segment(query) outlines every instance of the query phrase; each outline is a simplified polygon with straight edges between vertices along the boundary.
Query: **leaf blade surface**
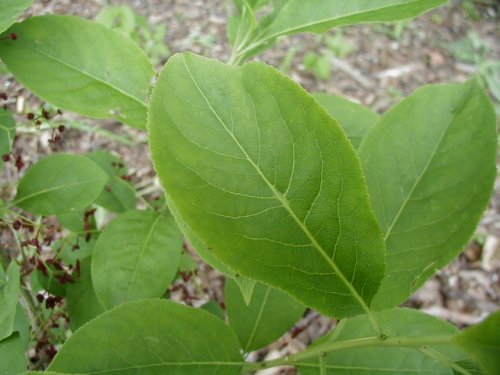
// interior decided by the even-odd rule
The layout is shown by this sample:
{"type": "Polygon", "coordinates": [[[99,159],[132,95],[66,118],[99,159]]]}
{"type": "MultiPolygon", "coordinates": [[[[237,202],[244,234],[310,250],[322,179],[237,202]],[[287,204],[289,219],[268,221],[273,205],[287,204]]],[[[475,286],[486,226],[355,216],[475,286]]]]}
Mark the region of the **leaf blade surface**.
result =
{"type": "Polygon", "coordinates": [[[19,207],[35,214],[45,215],[62,214],[84,209],[89,205],[99,196],[108,180],[108,175],[94,162],[82,156],[70,154],[54,154],[45,157],[29,168],[19,183],[17,193],[13,203],[19,207]]]}
{"type": "Polygon", "coordinates": [[[57,372],[114,374],[119,373],[125,375],[149,375],[164,374],[187,375],[195,373],[221,375],[233,375],[239,373],[243,360],[239,351],[239,344],[232,330],[219,319],[206,311],[185,306],[164,300],[143,300],[123,304],[107,312],[88,323],[69,338],[54,359],[48,370],[57,372]]]}
{"type": "Polygon", "coordinates": [[[0,47],[0,56],[14,76],[37,95],[59,107],[95,118],[114,118],[140,129],[145,129],[147,107],[146,100],[149,90],[149,85],[154,73],[154,69],[142,50],[126,37],[97,23],[72,16],[47,15],[30,18],[8,30],[18,35],[17,40],[6,40],[0,47]]]}
{"type": "Polygon", "coordinates": [[[474,80],[464,84],[435,85],[422,88],[387,112],[382,119],[366,136],[359,150],[375,214],[384,233],[387,249],[387,273],[372,305],[377,309],[393,307],[402,302],[438,269],[453,259],[463,248],[471,236],[489,200],[496,173],[496,125],[495,114],[487,97],[474,80]]]}
{"type": "Polygon", "coordinates": [[[120,215],[109,224],[102,232],[98,238],[92,259],[92,279],[96,294],[106,308],[125,302],[138,299],[160,297],[164,294],[177,272],[182,246],[182,237],[175,224],[174,220],[152,211],[145,211],[133,210],[120,215]]]}
{"type": "Polygon", "coordinates": [[[306,304],[328,314],[344,316],[365,311],[384,271],[384,247],[379,230],[370,209],[362,175],[353,149],[340,127],[303,89],[275,70],[263,64],[253,63],[237,68],[187,53],[177,55],[169,60],[154,91],[149,120],[151,148],[157,171],[171,201],[192,230],[221,261],[237,272],[283,289],[306,304]]]}

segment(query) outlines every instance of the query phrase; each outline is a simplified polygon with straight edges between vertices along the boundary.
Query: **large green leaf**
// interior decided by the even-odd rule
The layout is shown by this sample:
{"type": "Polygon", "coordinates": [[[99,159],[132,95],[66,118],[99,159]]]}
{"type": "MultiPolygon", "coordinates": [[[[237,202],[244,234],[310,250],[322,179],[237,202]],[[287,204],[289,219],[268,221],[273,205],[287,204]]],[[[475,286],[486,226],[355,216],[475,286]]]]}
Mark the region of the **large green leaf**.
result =
{"type": "Polygon", "coordinates": [[[0,33],[6,30],[9,26],[13,24],[16,20],[24,11],[27,8],[33,3],[33,0],[2,0],[0,3],[0,33]]]}
{"type": "Polygon", "coordinates": [[[386,22],[400,20],[415,17],[429,10],[446,3],[447,0],[379,0],[375,1],[357,0],[316,0],[312,1],[294,0],[289,0],[281,9],[273,22],[269,27],[265,35],[266,39],[274,38],[282,35],[295,34],[301,32],[310,32],[321,33],[338,26],[371,22],[386,22]]]}
{"type": "Polygon", "coordinates": [[[25,370],[27,366],[27,360],[25,354],[25,348],[23,344],[22,340],[18,332],[15,332],[7,338],[0,341],[0,375],[10,375],[17,374],[25,370]]]}
{"type": "Polygon", "coordinates": [[[314,99],[295,83],[271,67],[260,63],[247,64],[240,68],[227,65],[186,52],[171,58],[160,76],[152,97],[149,120],[150,142],[154,162],[169,199],[192,230],[221,261],[242,274],[284,289],[302,302],[330,315],[347,316],[366,311],[384,273],[384,247],[380,231],[370,209],[364,181],[354,150],[340,127],[314,99]]]}
{"type": "Polygon", "coordinates": [[[18,299],[20,291],[20,272],[19,267],[16,262],[12,261],[7,269],[6,273],[4,275],[3,270],[0,265],[0,341],[10,336],[14,329],[18,299]]]}
{"type": "Polygon", "coordinates": [[[287,330],[291,328],[304,313],[305,308],[289,295],[277,289],[261,283],[256,284],[249,304],[247,304],[237,284],[233,280],[227,279],[225,289],[225,301],[229,322],[238,337],[244,351],[249,352],[263,347],[273,342],[283,335],[287,330]]]}
{"type": "Polygon", "coordinates": [[[483,322],[476,326],[472,326],[461,333],[455,338],[455,343],[459,345],[465,349],[473,360],[475,360],[487,375],[497,375],[500,368],[500,312],[496,312],[489,317],[483,322]]]}
{"type": "Polygon", "coordinates": [[[75,331],[88,321],[103,313],[106,310],[98,298],[93,287],[91,276],[91,258],[88,257],[80,262],[79,271],[80,275],[78,275],[76,271],[73,273],[74,283],[68,284],[66,294],[66,299],[67,309],[70,320],[70,325],[72,330],[75,331]]]}
{"type": "Polygon", "coordinates": [[[121,165],[123,165],[123,161],[119,158],[104,150],[98,150],[86,155],[104,170],[105,170],[109,177],[109,183],[98,198],[95,203],[111,211],[120,213],[129,210],[134,209],[136,205],[136,195],[134,187],[128,182],[120,177],[127,174],[127,169],[121,165]]]}
{"type": "Polygon", "coordinates": [[[164,300],[142,300],[121,305],[107,312],[85,325],[67,340],[48,369],[55,372],[133,375],[154,375],[158,374],[185,375],[197,374],[230,375],[239,374],[242,363],[239,344],[233,331],[219,319],[206,311],[185,306],[164,300]]]}
{"type": "MultiPolygon", "coordinates": [[[[315,375],[319,374],[320,361],[324,362],[327,374],[337,375],[400,374],[453,375],[452,369],[434,359],[424,352],[437,353],[451,362],[457,362],[464,359],[463,353],[455,347],[446,345],[426,346],[425,351],[418,347],[413,348],[401,347],[374,347],[352,348],[330,352],[323,359],[318,358],[307,361],[298,365],[301,375],[315,375]]],[[[415,310],[405,309],[394,309],[375,314],[384,334],[391,338],[400,336],[411,337],[428,336],[426,337],[452,335],[456,333],[457,329],[449,323],[415,310]]],[[[373,336],[373,329],[368,318],[363,315],[348,320],[339,332],[334,332],[321,339],[316,345],[328,342],[350,340],[373,336]]]]}
{"type": "Polygon", "coordinates": [[[3,155],[10,154],[12,145],[16,132],[15,121],[10,111],[0,107],[0,170],[2,167],[4,162],[2,158],[3,155]]]}
{"type": "Polygon", "coordinates": [[[92,161],[83,156],[68,154],[53,154],[42,159],[30,168],[19,182],[17,193],[13,204],[32,213],[42,215],[62,214],[84,209],[98,197],[102,191],[109,178],[105,171],[92,161]]]}
{"type": "Polygon", "coordinates": [[[9,31],[17,34],[17,40],[4,40],[0,45],[0,57],[17,79],[36,94],[55,105],[88,116],[98,118],[114,118],[140,129],[145,129],[147,106],[146,102],[150,83],[155,71],[143,51],[127,37],[100,24],[77,17],[69,16],[47,15],[30,18],[11,27],[9,31]]]}
{"type": "Polygon", "coordinates": [[[387,112],[382,119],[366,136],[359,150],[375,214],[384,232],[387,249],[387,272],[372,306],[377,309],[393,307],[402,302],[438,269],[457,256],[471,236],[489,200],[496,173],[496,118],[490,102],[475,80],[464,84],[435,85],[422,88],[387,112]]]}
{"type": "Polygon", "coordinates": [[[319,103],[323,105],[328,112],[337,120],[356,149],[358,148],[363,138],[370,129],[373,126],[380,120],[381,116],[375,112],[361,105],[339,96],[330,94],[318,93],[313,95],[319,103]]]}
{"type": "Polygon", "coordinates": [[[134,211],[126,212],[115,219],[103,230],[97,241],[92,261],[92,278],[96,294],[106,308],[128,301],[145,298],[161,297],[165,292],[176,274],[179,262],[183,239],[173,219],[152,211],[134,211]]]}

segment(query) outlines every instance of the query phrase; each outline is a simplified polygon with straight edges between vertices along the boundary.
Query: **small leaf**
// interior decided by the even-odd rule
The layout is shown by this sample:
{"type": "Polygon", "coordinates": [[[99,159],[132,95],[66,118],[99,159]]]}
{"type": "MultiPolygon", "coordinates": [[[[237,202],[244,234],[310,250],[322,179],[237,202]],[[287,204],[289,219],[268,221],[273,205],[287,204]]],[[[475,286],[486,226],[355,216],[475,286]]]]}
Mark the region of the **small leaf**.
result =
{"type": "Polygon", "coordinates": [[[15,332],[8,337],[0,341],[0,375],[10,375],[17,374],[26,370],[27,366],[27,359],[25,353],[25,349],[21,338],[18,332],[15,332]]]}
{"type": "Polygon", "coordinates": [[[105,208],[110,211],[121,213],[130,210],[135,209],[136,203],[136,195],[134,187],[128,182],[122,179],[121,176],[126,175],[127,171],[121,159],[104,150],[99,150],[86,155],[107,172],[109,178],[109,182],[98,198],[95,203],[105,208]]]}
{"type": "Polygon", "coordinates": [[[325,108],[340,124],[356,150],[358,148],[363,138],[370,129],[373,126],[380,120],[381,116],[375,112],[359,104],[339,96],[331,94],[317,93],[313,95],[318,102],[325,107],[325,108]]]}
{"type": "Polygon", "coordinates": [[[20,272],[19,267],[16,262],[12,261],[9,265],[5,274],[4,273],[0,265],[0,341],[10,336],[14,329],[16,314],[16,307],[17,307],[20,290],[20,272]]]}
{"type": "Polygon", "coordinates": [[[486,375],[497,375],[500,368],[500,312],[496,312],[491,315],[483,322],[475,326],[470,327],[456,336],[454,342],[465,349],[470,356],[480,367],[484,371],[486,375]]]}
{"type": "Polygon", "coordinates": [[[53,154],[44,158],[31,167],[19,182],[17,194],[13,204],[32,213],[46,216],[54,214],[61,214],[81,210],[91,204],[100,194],[108,180],[107,174],[95,163],[83,156],[68,154],[53,154]]]}
{"type": "Polygon", "coordinates": [[[140,129],[145,129],[147,107],[146,100],[154,70],[143,51],[127,37],[100,24],[79,17],[55,15],[47,15],[30,18],[11,27],[7,32],[17,34],[17,40],[4,40],[0,45],[0,57],[17,79],[37,95],[57,106],[87,116],[97,118],[113,118],[140,129]]]}
{"type": "MultiPolygon", "coordinates": [[[[331,375],[400,374],[451,375],[451,369],[427,355],[418,348],[394,347],[364,347],[362,348],[352,348],[330,352],[323,359],[326,369],[326,374],[331,375]]],[[[399,308],[374,314],[383,332],[389,337],[396,337],[443,336],[456,334],[457,329],[447,322],[415,310],[399,308]]],[[[341,341],[373,337],[373,329],[369,320],[365,314],[347,320],[339,332],[334,331],[330,334],[320,339],[313,347],[317,347],[323,343],[336,341],[341,341]]],[[[453,346],[444,345],[434,346],[430,345],[425,348],[447,358],[451,362],[464,360],[464,356],[460,350],[453,346]]],[[[319,358],[297,364],[302,375],[317,375],[319,367],[319,358]]]]}
{"type": "Polygon", "coordinates": [[[128,301],[145,298],[161,297],[169,286],[177,272],[182,246],[182,236],[175,224],[174,220],[152,211],[129,211],[115,218],[102,232],[97,241],[92,262],[92,278],[96,294],[106,308],[128,301]]]}
{"type": "Polygon", "coordinates": [[[149,117],[150,145],[157,172],[166,190],[169,207],[174,207],[191,230],[216,257],[234,271],[285,290],[305,304],[333,316],[349,316],[365,312],[384,274],[384,246],[379,228],[371,212],[360,166],[352,146],[339,126],[314,99],[295,83],[271,67],[260,63],[252,63],[239,67],[230,66],[185,52],[170,58],[163,71],[153,92],[149,117]]]}
{"type": "Polygon", "coordinates": [[[143,300],[120,305],[89,322],[68,339],[49,367],[49,371],[76,373],[106,373],[143,375],[171,374],[182,375],[199,374],[230,375],[239,374],[243,363],[238,342],[232,330],[219,319],[208,312],[163,300],[143,300]]]}
{"type": "Polygon", "coordinates": [[[70,325],[72,330],[75,331],[87,322],[101,314],[106,310],[97,297],[91,279],[91,258],[88,257],[80,262],[79,270],[80,276],[78,276],[78,272],[74,271],[73,276],[75,282],[67,285],[66,301],[68,313],[70,320],[70,325]]]}
{"type": "Polygon", "coordinates": [[[462,84],[434,85],[423,87],[387,112],[382,119],[366,136],[358,150],[364,169],[375,214],[384,233],[387,249],[387,273],[371,307],[377,309],[390,308],[402,303],[438,269],[444,266],[461,252],[473,233],[479,220],[489,201],[496,174],[496,152],[497,142],[495,113],[488,98],[475,80],[462,84]]]}
{"type": "Polygon", "coordinates": [[[256,284],[249,304],[246,303],[240,290],[236,283],[232,279],[227,279],[225,289],[225,301],[229,322],[238,337],[244,352],[250,352],[262,348],[278,339],[298,321],[303,315],[305,308],[289,295],[277,289],[261,283],[256,284]]]}
{"type": "Polygon", "coordinates": [[[96,239],[92,237],[87,241],[84,236],[76,234],[71,234],[66,237],[60,240],[53,245],[53,249],[55,249],[58,258],[66,265],[74,267],[76,266],[77,260],[81,261],[91,256],[92,256],[96,243],[96,239]]]}
{"type": "Polygon", "coordinates": [[[2,0],[0,3],[0,33],[6,30],[9,26],[13,24],[16,20],[33,2],[33,0],[2,0]]]}
{"type": "Polygon", "coordinates": [[[0,169],[2,168],[4,161],[2,156],[10,154],[13,141],[15,137],[16,133],[15,121],[11,113],[7,109],[0,108],[0,169]]]}

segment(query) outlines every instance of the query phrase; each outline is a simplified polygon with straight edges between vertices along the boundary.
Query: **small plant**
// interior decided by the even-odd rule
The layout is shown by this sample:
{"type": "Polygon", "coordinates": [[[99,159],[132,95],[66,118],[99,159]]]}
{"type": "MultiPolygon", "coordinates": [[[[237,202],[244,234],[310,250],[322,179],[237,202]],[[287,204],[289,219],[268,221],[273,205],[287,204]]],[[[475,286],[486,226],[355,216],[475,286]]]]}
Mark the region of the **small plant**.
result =
{"type": "Polygon", "coordinates": [[[491,93],[495,101],[497,115],[500,116],[500,61],[496,60],[492,57],[492,50],[490,45],[482,39],[477,33],[472,31],[467,36],[467,37],[456,42],[443,46],[452,53],[457,60],[472,65],[476,72],[481,82],[491,93]]]}
{"type": "Polygon", "coordinates": [[[103,7],[96,17],[96,21],[120,32],[135,41],[147,54],[154,66],[165,61],[167,57],[171,54],[169,49],[164,43],[167,32],[166,24],[151,25],[146,18],[139,15],[130,7],[126,5],[115,5],[103,7]]]}
{"type": "Polygon", "coordinates": [[[307,53],[304,58],[304,64],[305,70],[313,73],[317,79],[329,80],[332,68],[332,60],[336,57],[343,59],[355,51],[355,46],[342,36],[344,35],[340,31],[333,35],[322,35],[317,38],[317,45],[321,46],[324,45],[325,47],[320,49],[320,53],[312,52],[307,53]]]}
{"type": "MultiPolygon", "coordinates": [[[[123,33],[78,17],[47,15],[14,22],[31,0],[8,2],[0,16],[0,57],[17,80],[55,107],[93,118],[110,118],[147,132],[153,161],[165,191],[164,199],[139,192],[137,179],[119,156],[100,149],[85,155],[54,152],[25,169],[21,152],[12,149],[16,123],[8,107],[0,111],[2,163],[17,163],[20,176],[15,196],[0,205],[2,225],[17,242],[17,248],[2,250],[0,273],[0,370],[7,375],[47,369],[46,374],[245,374],[281,365],[297,366],[301,374],[429,373],[496,374],[499,367],[499,313],[463,331],[444,321],[415,310],[397,307],[438,270],[456,257],[469,240],[489,200],[496,173],[496,123],[492,105],[475,78],[463,84],[429,85],[420,89],[381,116],[344,98],[318,93],[312,95],[275,68],[260,62],[243,63],[279,42],[283,36],[307,32],[323,33],[335,27],[362,22],[387,22],[411,18],[446,2],[441,0],[395,0],[339,2],[290,0],[237,0],[229,29],[232,53],[227,64],[188,52],[171,56],[150,91],[155,69],[143,51],[123,33]],[[249,362],[248,354],[277,340],[303,316],[307,307],[338,320],[335,329],[300,353],[268,361],[249,362]],[[186,286],[196,268],[186,249],[193,247],[205,262],[226,275],[224,301],[213,301],[197,309],[169,301],[168,296],[182,291],[187,302],[193,299],[186,286]],[[29,364],[25,352],[32,347],[29,364]]],[[[66,131],[46,109],[26,115],[31,122],[41,115],[61,138],[66,131]]],[[[292,336],[304,329],[296,325],[292,336]]]]}

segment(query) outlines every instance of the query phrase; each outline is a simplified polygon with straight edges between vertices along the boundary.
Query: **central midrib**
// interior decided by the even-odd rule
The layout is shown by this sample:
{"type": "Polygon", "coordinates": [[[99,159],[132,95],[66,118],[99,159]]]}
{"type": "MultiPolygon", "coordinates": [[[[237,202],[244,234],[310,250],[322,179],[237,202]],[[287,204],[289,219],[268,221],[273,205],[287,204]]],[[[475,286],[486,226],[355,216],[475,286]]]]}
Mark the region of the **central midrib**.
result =
{"type": "Polygon", "coordinates": [[[260,323],[265,306],[269,297],[270,292],[271,290],[269,286],[268,286],[266,291],[265,296],[261,304],[258,315],[253,328],[250,336],[245,346],[244,351],[247,352],[249,347],[253,340],[258,327],[260,323]]]}
{"type": "Polygon", "coordinates": [[[421,180],[426,173],[432,162],[446,135],[457,114],[464,108],[468,98],[470,91],[469,89],[464,95],[463,101],[460,105],[456,111],[452,112],[451,118],[443,129],[426,163],[420,172],[415,182],[412,186],[408,194],[405,198],[400,208],[396,214],[393,220],[387,229],[384,236],[384,241],[385,243],[390,236],[393,229],[406,207],[410,200],[413,195],[416,188],[419,184],[421,180]]]}
{"type": "Polygon", "coordinates": [[[131,278],[126,294],[126,299],[128,299],[129,294],[133,284],[134,284],[138,269],[141,261],[144,256],[145,251],[148,246],[149,242],[154,231],[156,226],[158,223],[162,215],[158,215],[151,227],[139,254],[139,258],[134,268],[134,271],[131,277],[131,278]]]}
{"type": "Polygon", "coordinates": [[[116,86],[90,73],[60,59],[45,52],[45,51],[34,48],[28,45],[25,45],[26,48],[35,51],[56,62],[57,62],[66,67],[99,82],[123,95],[139,104],[147,109],[147,103],[138,98],[116,86]]]}
{"type": "Polygon", "coordinates": [[[195,85],[209,107],[211,111],[221,124],[226,132],[230,136],[241,151],[247,160],[253,167],[262,179],[287,211],[307,237],[313,246],[318,252],[327,262],[339,278],[346,286],[365,312],[370,315],[370,310],[368,306],[351,283],[348,280],[335,263],[328,255],[301,220],[297,216],[290,206],[288,201],[286,199],[264,175],[257,165],[253,161],[240,143],[229,130],[225,123],[215,110],[199,86],[189,68],[185,60],[184,55],[181,55],[182,60],[187,71],[192,81],[195,85]]]}
{"type": "Polygon", "coordinates": [[[72,187],[76,186],[83,185],[98,181],[103,180],[107,178],[107,176],[103,177],[81,181],[75,183],[60,185],[42,190],[36,192],[28,195],[18,200],[16,200],[11,204],[16,205],[28,199],[35,197],[35,196],[45,194],[54,191],[63,189],[68,187],[72,187]]]}

